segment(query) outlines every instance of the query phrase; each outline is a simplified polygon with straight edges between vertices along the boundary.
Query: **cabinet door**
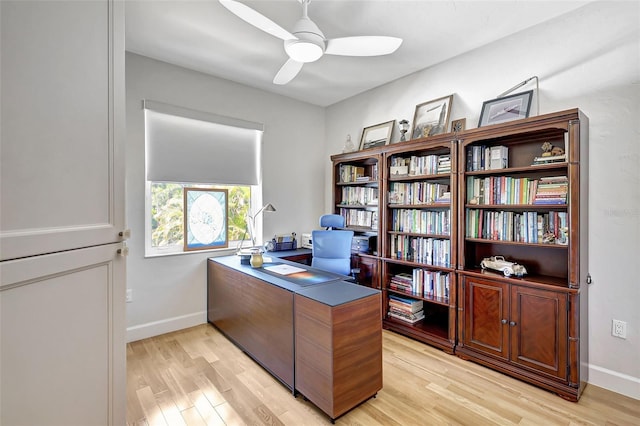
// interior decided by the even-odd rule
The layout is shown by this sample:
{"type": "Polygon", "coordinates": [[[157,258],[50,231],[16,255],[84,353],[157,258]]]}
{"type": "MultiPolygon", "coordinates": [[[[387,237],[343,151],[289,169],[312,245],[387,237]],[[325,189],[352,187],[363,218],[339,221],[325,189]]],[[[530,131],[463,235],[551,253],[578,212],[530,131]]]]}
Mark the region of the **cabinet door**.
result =
{"type": "Polygon", "coordinates": [[[511,355],[512,361],[523,366],[567,380],[567,294],[513,285],[511,292],[511,313],[510,318],[511,340],[511,355]]]}
{"type": "Polygon", "coordinates": [[[464,345],[497,357],[507,360],[509,355],[508,338],[509,340],[508,309],[509,299],[508,294],[509,288],[507,284],[485,280],[464,277],[464,320],[463,341],[464,345]]]}
{"type": "Polygon", "coordinates": [[[1,104],[0,209],[0,261],[120,241],[119,234],[124,225],[124,136],[124,2],[97,0],[93,1],[0,1],[1,104]]]}
{"type": "Polygon", "coordinates": [[[2,374],[0,393],[0,425],[123,425],[125,421],[125,352],[124,348],[125,320],[124,291],[125,259],[117,254],[120,244],[110,244],[0,263],[0,370],[2,374]]]}
{"type": "Polygon", "coordinates": [[[369,287],[380,289],[380,285],[378,277],[378,267],[379,259],[355,255],[351,258],[355,268],[360,270],[357,275],[357,283],[369,287]]]}

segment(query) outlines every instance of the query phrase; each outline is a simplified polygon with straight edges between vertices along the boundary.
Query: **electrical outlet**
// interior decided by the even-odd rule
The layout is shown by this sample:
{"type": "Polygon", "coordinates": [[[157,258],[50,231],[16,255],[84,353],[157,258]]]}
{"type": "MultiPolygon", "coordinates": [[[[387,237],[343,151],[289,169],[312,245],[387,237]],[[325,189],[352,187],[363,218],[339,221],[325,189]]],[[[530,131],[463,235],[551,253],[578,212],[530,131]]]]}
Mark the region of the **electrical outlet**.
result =
{"type": "Polygon", "coordinates": [[[627,331],[627,323],[619,320],[613,319],[612,322],[612,336],[621,338],[626,339],[627,331]]]}
{"type": "Polygon", "coordinates": [[[132,302],[133,298],[132,293],[132,289],[127,289],[126,292],[126,302],[128,303],[132,302]]]}

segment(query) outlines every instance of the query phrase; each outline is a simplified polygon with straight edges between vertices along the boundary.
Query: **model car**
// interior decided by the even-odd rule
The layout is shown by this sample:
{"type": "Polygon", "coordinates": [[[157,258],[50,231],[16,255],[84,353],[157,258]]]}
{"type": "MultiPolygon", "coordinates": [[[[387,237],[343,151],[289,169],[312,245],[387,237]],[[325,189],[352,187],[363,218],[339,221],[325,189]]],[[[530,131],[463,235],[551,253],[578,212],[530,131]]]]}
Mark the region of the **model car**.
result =
{"type": "Polygon", "coordinates": [[[483,259],[480,264],[482,269],[490,269],[499,271],[503,273],[507,277],[514,275],[520,277],[527,273],[526,268],[522,265],[518,264],[514,262],[507,261],[503,256],[492,256],[483,259]]]}

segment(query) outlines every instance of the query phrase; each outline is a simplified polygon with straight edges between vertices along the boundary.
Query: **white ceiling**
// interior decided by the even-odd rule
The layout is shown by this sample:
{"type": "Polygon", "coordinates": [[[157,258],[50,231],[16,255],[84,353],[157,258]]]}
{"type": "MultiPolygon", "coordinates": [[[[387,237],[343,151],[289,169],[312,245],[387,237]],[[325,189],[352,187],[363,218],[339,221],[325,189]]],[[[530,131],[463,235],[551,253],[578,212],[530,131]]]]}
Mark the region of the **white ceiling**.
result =
{"type": "MultiPolygon", "coordinates": [[[[274,76],[287,59],[281,40],[253,27],[232,14],[216,0],[127,0],[126,5],[126,49],[131,52],[321,106],[327,106],[365,91],[441,62],[583,6],[591,0],[569,1],[504,0],[500,1],[407,0],[313,0],[309,6],[309,16],[329,38],[363,35],[379,35],[400,37],[404,40],[399,49],[391,55],[376,57],[349,57],[326,55],[316,62],[306,64],[296,78],[287,85],[279,86],[272,83],[274,76]]],[[[240,0],[245,4],[256,10],[289,31],[302,14],[298,0],[240,0]]]]}

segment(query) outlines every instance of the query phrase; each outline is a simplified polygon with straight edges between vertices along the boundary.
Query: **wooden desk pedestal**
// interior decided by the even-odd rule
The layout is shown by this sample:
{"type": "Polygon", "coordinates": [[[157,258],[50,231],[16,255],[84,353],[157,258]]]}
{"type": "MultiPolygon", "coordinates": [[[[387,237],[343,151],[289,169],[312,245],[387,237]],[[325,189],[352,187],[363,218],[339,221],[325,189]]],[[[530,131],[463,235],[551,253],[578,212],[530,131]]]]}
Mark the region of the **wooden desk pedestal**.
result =
{"type": "Polygon", "coordinates": [[[382,354],[380,350],[382,344],[380,296],[371,296],[333,307],[315,301],[296,293],[294,306],[295,312],[295,385],[298,391],[334,419],[376,394],[382,387],[382,354]]]}

